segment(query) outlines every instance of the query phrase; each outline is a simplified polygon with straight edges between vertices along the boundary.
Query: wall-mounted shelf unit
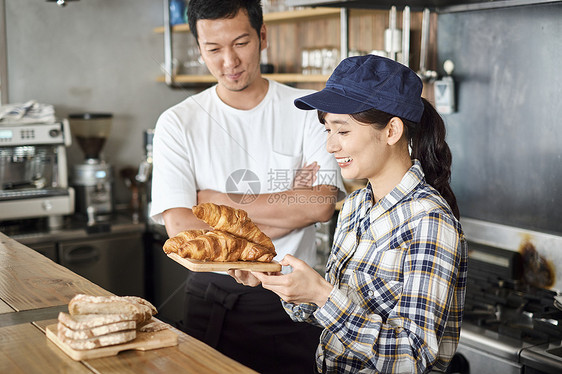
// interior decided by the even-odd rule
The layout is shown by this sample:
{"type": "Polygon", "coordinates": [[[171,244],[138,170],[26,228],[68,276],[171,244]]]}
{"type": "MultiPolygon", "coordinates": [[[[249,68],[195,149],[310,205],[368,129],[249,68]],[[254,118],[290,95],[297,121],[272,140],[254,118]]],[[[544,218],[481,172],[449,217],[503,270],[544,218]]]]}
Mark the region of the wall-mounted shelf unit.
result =
{"type": "MultiPolygon", "coordinates": [[[[264,22],[268,25],[291,22],[297,22],[341,16],[342,11],[337,8],[307,8],[287,11],[268,13],[264,14],[264,22]]],[[[183,86],[192,87],[203,86],[216,83],[216,79],[211,75],[202,75],[166,74],[157,78],[158,82],[164,82],[173,87],[183,86]]],[[[165,41],[165,70],[171,72],[173,55],[172,46],[172,34],[190,33],[188,24],[180,24],[180,25],[156,27],[153,31],[156,33],[163,33],[165,41]]],[[[262,76],[284,83],[325,83],[330,75],[314,74],[280,73],[278,74],[265,74],[262,76]]],[[[165,24],[169,24],[168,1],[164,1],[165,24]]]]}
{"type": "MultiPolygon", "coordinates": [[[[313,71],[308,74],[300,74],[303,69],[302,65],[303,51],[339,50],[338,60],[350,54],[367,53],[384,49],[384,31],[388,27],[390,6],[386,9],[355,9],[324,7],[298,9],[264,14],[264,20],[268,28],[268,61],[275,66],[275,74],[263,74],[268,78],[284,83],[293,84],[303,88],[322,89],[332,71],[326,72],[313,71]]],[[[175,88],[204,88],[216,83],[216,79],[207,73],[194,73],[182,74],[181,52],[190,47],[189,59],[194,55],[190,52],[197,48],[187,25],[183,25],[156,27],[153,32],[164,35],[165,57],[165,71],[170,72],[179,70],[179,74],[162,74],[157,80],[175,88]],[[172,68],[173,56],[181,62],[172,68]],[[181,43],[186,43],[190,46],[182,46],[181,43]],[[177,53],[175,57],[172,48],[177,53]]],[[[409,67],[418,71],[418,62],[421,58],[421,48],[422,12],[411,12],[411,41],[409,67]]],[[[436,70],[436,28],[437,14],[433,12],[430,32],[426,67],[432,70],[436,70]]],[[[398,9],[398,27],[401,27],[403,9],[398,9]]],[[[169,25],[169,13],[165,12],[165,25],[169,25]]]]}

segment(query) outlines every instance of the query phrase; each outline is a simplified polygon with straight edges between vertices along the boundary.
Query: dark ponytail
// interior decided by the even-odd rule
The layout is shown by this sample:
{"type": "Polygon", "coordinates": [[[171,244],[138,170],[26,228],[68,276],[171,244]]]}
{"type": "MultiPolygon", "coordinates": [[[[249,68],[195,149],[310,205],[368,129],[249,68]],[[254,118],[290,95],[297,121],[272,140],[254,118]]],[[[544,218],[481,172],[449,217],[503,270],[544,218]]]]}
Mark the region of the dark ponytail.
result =
{"type": "MultiPolygon", "coordinates": [[[[443,120],[434,108],[426,99],[422,98],[424,105],[424,112],[419,123],[401,119],[405,125],[405,135],[411,148],[411,158],[419,160],[424,171],[426,182],[436,189],[447,202],[456,218],[461,217],[457,204],[456,198],[450,186],[452,154],[445,140],[446,130],[443,120]]],[[[350,115],[358,122],[371,124],[380,130],[384,129],[390,120],[397,116],[374,109],[350,115]]],[[[326,112],[318,111],[318,119],[323,125],[326,112]]]]}
{"type": "Polygon", "coordinates": [[[446,134],[446,130],[445,125],[441,117],[434,108],[426,99],[422,98],[424,105],[424,111],[421,119],[418,124],[406,123],[410,121],[403,121],[406,125],[410,134],[410,143],[412,150],[412,159],[418,159],[422,166],[425,175],[426,181],[438,191],[447,202],[451,208],[455,217],[459,218],[460,214],[457,204],[456,198],[450,186],[452,155],[449,147],[445,140],[446,134]]]}

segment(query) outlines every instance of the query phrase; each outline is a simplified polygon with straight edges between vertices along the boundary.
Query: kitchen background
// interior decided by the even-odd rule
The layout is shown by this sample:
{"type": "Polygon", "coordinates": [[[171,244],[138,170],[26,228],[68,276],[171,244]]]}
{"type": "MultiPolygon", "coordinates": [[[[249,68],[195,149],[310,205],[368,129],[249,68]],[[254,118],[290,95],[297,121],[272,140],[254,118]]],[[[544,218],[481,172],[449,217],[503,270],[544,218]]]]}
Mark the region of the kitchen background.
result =
{"type": "MultiPolygon", "coordinates": [[[[464,217],[561,236],[562,232],[562,176],[561,159],[562,77],[559,66],[562,56],[562,3],[459,12],[433,14],[428,67],[443,74],[442,63],[448,58],[456,64],[453,76],[456,82],[457,112],[445,116],[454,157],[452,182],[464,217]]],[[[163,24],[163,2],[159,0],[90,0],[72,1],[62,8],[51,2],[40,0],[2,0],[4,4],[8,94],[10,103],[24,102],[31,99],[54,105],[58,117],[63,118],[73,112],[110,112],[114,115],[111,133],[102,153],[105,159],[116,168],[115,199],[118,204],[127,204],[131,195],[123,180],[119,178],[119,170],[128,166],[137,167],[144,156],[143,131],[154,127],[160,112],[198,91],[191,89],[173,89],[158,81],[164,56],[164,35],[153,30],[163,24]]],[[[360,10],[350,17],[361,17],[350,23],[350,49],[358,49],[358,45],[368,45],[382,50],[382,23],[389,22],[385,12],[366,19],[360,10]]],[[[310,37],[281,39],[280,35],[300,35],[302,30],[290,25],[270,35],[272,47],[268,53],[278,60],[290,55],[298,63],[300,49],[288,45],[310,37]]],[[[412,51],[415,71],[419,59],[420,13],[412,17],[412,51]]],[[[320,39],[331,33],[337,38],[338,16],[314,27],[323,30],[320,39]]],[[[75,142],[68,150],[69,168],[83,161],[83,154],[75,142]]],[[[559,250],[539,246],[551,263],[559,260],[559,250]]],[[[179,45],[176,38],[175,51],[188,49],[190,45],[179,45]]],[[[557,287],[562,288],[562,273],[558,269],[557,287]]],[[[280,68],[294,68],[288,60],[280,68]]]]}
{"type": "MultiPolygon", "coordinates": [[[[449,128],[449,140],[454,152],[453,183],[465,216],[533,229],[562,232],[562,202],[560,187],[562,176],[560,142],[562,138],[562,128],[559,124],[562,112],[561,99],[562,76],[559,66],[562,56],[561,4],[480,11],[440,14],[438,32],[439,67],[446,58],[455,61],[454,77],[457,84],[458,112],[445,117],[449,128]]],[[[143,157],[142,131],[153,127],[161,112],[194,92],[190,90],[174,90],[156,81],[163,58],[163,36],[151,31],[162,24],[163,9],[161,0],[82,0],[61,8],[50,2],[38,0],[4,0],[7,42],[8,95],[11,103],[24,102],[31,99],[55,105],[57,116],[64,117],[73,112],[110,112],[114,114],[112,131],[103,152],[106,159],[118,169],[128,165],[136,167],[143,157]]],[[[130,194],[122,181],[116,180],[116,202],[127,202],[130,194]]],[[[74,143],[68,151],[70,164],[82,161],[83,153],[74,143]]]]}
{"type": "MultiPolygon", "coordinates": [[[[456,63],[453,75],[456,82],[457,112],[445,116],[454,157],[453,183],[464,217],[560,235],[562,231],[561,152],[562,128],[559,124],[562,112],[562,77],[559,66],[562,56],[562,4],[552,4],[439,14],[436,30],[437,61],[429,61],[429,66],[443,74],[441,66],[446,58],[456,63]]],[[[116,168],[115,197],[117,203],[128,203],[130,192],[118,175],[119,170],[127,166],[137,167],[144,156],[142,131],[152,128],[162,111],[197,91],[190,89],[172,89],[157,80],[163,60],[164,37],[153,29],[163,24],[163,2],[159,0],[88,0],[74,1],[61,8],[54,3],[40,0],[4,0],[8,96],[11,103],[24,102],[31,99],[54,105],[57,116],[63,118],[74,112],[109,112],[114,114],[111,133],[102,154],[116,168]]],[[[83,161],[83,153],[75,143],[68,150],[69,168],[83,161]]],[[[412,44],[419,43],[419,18],[413,17],[412,44]]],[[[365,36],[363,29],[350,35],[350,41],[365,36]]],[[[419,45],[411,47],[414,54],[419,50],[419,45]]]]}
{"type": "MultiPolygon", "coordinates": [[[[137,167],[144,156],[143,141],[143,131],[154,127],[160,113],[192,93],[181,90],[172,90],[155,79],[161,74],[160,65],[163,60],[163,36],[151,31],[163,23],[163,7],[161,0],[85,0],[69,2],[63,9],[54,3],[41,0],[4,0],[7,42],[7,60],[9,99],[10,103],[21,103],[33,99],[39,102],[54,105],[58,118],[65,118],[69,113],[92,112],[109,112],[114,114],[111,132],[102,153],[107,161],[114,166],[117,176],[120,169],[129,166],[137,167]]],[[[117,177],[115,183],[115,198],[117,203],[127,203],[130,198],[130,193],[123,181],[117,177]]],[[[74,140],[72,146],[68,149],[69,171],[74,164],[83,162],[84,155],[74,140]]]]}
{"type": "MultiPolygon", "coordinates": [[[[431,34],[427,68],[443,75],[443,62],[448,59],[455,63],[456,112],[444,116],[453,157],[452,183],[461,209],[463,228],[470,242],[472,275],[459,351],[470,361],[474,373],[559,373],[562,369],[562,316],[550,314],[556,292],[562,290],[562,138],[562,77],[560,66],[562,59],[562,1],[538,0],[535,5],[510,7],[533,0],[511,0],[480,3],[495,9],[462,6],[462,1],[452,0],[458,6],[431,15],[431,34]],[[537,347],[540,357],[556,358],[558,366],[545,368],[543,359],[525,358],[533,353],[528,344],[537,347]],[[522,278],[532,285],[546,289],[519,292],[526,287],[518,282],[522,278]],[[523,274],[516,274],[520,269],[518,252],[522,254],[523,274]],[[505,331],[493,336],[500,326],[507,326],[505,331]],[[526,365],[544,371],[521,370],[526,365]],[[503,307],[518,314],[501,313],[503,307]],[[512,324],[512,316],[524,317],[512,324]],[[488,331],[480,328],[490,322],[488,331]]],[[[164,35],[153,30],[164,23],[162,0],[79,0],[63,8],[44,0],[0,0],[4,10],[7,53],[0,61],[7,61],[8,102],[21,103],[32,99],[55,106],[57,117],[64,118],[75,112],[108,112],[114,115],[111,133],[102,154],[116,169],[115,199],[122,207],[132,196],[118,172],[128,166],[136,168],[144,157],[143,131],[153,128],[160,113],[198,90],[171,88],[158,79],[164,57],[164,35]]],[[[181,290],[186,271],[165,257],[161,249],[166,236],[162,230],[122,222],[113,226],[112,237],[103,233],[87,234],[82,229],[56,239],[44,238],[24,243],[37,250],[49,250],[62,264],[102,285],[122,285],[124,289],[112,289],[119,294],[145,293],[160,309],[159,317],[174,324],[181,319],[181,290]],[[71,254],[83,259],[87,249],[97,265],[73,260],[71,254]],[[147,288],[130,291],[144,281],[147,288]],[[144,243],[146,256],[137,256],[144,243]],[[136,276],[123,276],[123,268],[136,276]],[[123,285],[123,278],[129,278],[130,284],[123,285]]],[[[297,72],[301,50],[314,42],[323,47],[338,39],[339,11],[324,18],[270,26],[270,58],[280,73],[297,72]]],[[[350,10],[349,50],[360,52],[383,49],[383,29],[388,28],[388,9],[378,12],[350,10]]],[[[421,16],[419,9],[412,9],[412,69],[419,69],[421,16]]],[[[69,169],[83,161],[83,152],[74,144],[68,149],[69,169]]],[[[329,248],[331,225],[322,225],[317,238],[322,247],[329,248]]],[[[191,46],[174,39],[175,56],[182,60],[191,46]]],[[[344,3],[350,7],[378,2],[349,0],[344,3]]],[[[335,1],[293,0],[298,5],[335,1]]],[[[441,0],[428,0],[429,5],[449,3],[441,0]]],[[[400,1],[399,13],[407,2],[400,1]]],[[[433,96],[430,88],[425,97],[433,96]]]]}

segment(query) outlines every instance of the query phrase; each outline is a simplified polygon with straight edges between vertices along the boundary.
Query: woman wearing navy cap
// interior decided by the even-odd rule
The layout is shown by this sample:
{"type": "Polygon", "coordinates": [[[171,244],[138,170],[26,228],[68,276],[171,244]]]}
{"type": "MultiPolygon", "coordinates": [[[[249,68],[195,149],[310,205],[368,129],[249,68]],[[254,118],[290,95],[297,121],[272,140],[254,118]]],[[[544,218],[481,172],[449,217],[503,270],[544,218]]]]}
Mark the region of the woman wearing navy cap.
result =
{"type": "Polygon", "coordinates": [[[455,197],[449,185],[451,154],[445,139],[445,127],[443,121],[429,102],[421,98],[422,82],[411,69],[386,58],[370,55],[345,59],[335,70],[322,91],[295,100],[295,106],[305,110],[317,109],[319,119],[327,131],[327,150],[335,156],[345,179],[368,179],[366,188],[353,192],[346,200],[341,210],[324,279],[304,262],[288,254],[280,264],[294,268],[291,274],[230,272],[239,282],[250,285],[260,284],[281,296],[285,308],[293,320],[312,323],[324,328],[316,354],[316,371],[324,373],[422,373],[431,370],[445,370],[457,348],[463,311],[467,264],[467,250],[461,226],[455,197]]]}

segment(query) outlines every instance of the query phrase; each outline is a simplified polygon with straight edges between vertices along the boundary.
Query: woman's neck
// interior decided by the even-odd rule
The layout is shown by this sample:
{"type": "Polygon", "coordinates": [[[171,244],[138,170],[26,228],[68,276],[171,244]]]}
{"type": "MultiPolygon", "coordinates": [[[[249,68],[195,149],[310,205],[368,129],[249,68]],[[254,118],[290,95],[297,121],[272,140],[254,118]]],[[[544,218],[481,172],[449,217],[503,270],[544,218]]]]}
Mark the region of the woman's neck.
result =
{"type": "Polygon", "coordinates": [[[408,153],[407,157],[403,156],[389,160],[381,171],[375,176],[369,179],[373,193],[374,203],[377,202],[389,193],[400,183],[405,174],[406,174],[413,164],[413,163],[408,153]]]}

